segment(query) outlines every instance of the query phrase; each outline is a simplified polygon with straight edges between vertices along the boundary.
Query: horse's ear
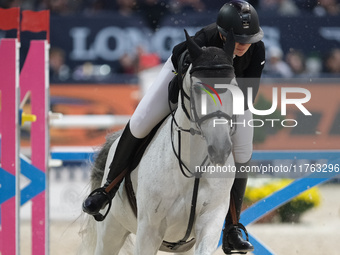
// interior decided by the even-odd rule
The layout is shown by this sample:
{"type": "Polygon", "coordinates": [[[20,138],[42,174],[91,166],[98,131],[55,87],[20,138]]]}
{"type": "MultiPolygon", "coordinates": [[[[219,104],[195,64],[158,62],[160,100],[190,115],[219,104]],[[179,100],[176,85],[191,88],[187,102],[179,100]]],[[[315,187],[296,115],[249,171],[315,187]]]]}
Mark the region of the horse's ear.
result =
{"type": "Polygon", "coordinates": [[[184,28],[185,36],[186,36],[186,40],[187,48],[189,52],[192,59],[196,59],[198,57],[202,54],[202,50],[194,41],[189,35],[185,29],[184,28]]]}
{"type": "Polygon", "coordinates": [[[232,62],[234,53],[235,43],[235,39],[233,31],[233,29],[232,29],[228,32],[225,43],[224,44],[224,50],[228,56],[229,57],[231,57],[231,64],[232,62]]]}

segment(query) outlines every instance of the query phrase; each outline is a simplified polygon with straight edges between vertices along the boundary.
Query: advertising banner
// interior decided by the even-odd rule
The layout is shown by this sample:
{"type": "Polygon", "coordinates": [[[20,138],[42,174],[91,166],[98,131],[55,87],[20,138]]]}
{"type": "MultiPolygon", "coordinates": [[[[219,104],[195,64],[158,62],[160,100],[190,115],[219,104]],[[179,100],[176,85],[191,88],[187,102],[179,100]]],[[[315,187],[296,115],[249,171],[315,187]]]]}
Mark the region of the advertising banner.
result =
{"type": "MultiPolygon", "coordinates": [[[[71,68],[88,61],[99,64],[108,63],[114,68],[117,68],[117,61],[126,53],[130,54],[136,52],[138,47],[142,47],[145,51],[150,52],[157,53],[163,61],[169,57],[172,51],[173,46],[183,41],[185,38],[183,30],[185,28],[191,36],[204,26],[214,22],[215,15],[200,13],[195,13],[184,15],[172,15],[163,20],[158,30],[154,31],[148,27],[141,17],[135,16],[129,18],[116,15],[86,16],[56,17],[51,17],[51,47],[57,47],[65,50],[66,62],[71,68]]],[[[303,15],[296,17],[273,17],[266,15],[260,15],[260,20],[261,26],[264,32],[264,42],[267,48],[274,46],[281,48],[285,53],[292,49],[302,50],[306,54],[314,54],[321,56],[327,53],[332,48],[340,47],[340,19],[338,16],[323,18],[307,15],[303,15]]]]}

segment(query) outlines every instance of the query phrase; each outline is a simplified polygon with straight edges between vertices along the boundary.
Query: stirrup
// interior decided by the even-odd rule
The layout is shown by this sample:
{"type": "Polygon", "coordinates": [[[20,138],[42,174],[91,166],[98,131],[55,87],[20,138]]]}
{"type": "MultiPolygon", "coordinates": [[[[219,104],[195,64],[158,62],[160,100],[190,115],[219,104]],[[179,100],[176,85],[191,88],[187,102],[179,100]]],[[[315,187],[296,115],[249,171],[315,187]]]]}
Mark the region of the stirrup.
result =
{"type": "Polygon", "coordinates": [[[106,196],[108,201],[108,208],[104,215],[99,212],[96,214],[91,215],[94,217],[96,221],[100,222],[104,220],[107,216],[110,210],[112,203],[112,199],[108,193],[108,192],[105,191],[105,188],[101,187],[94,190],[90,193],[88,197],[89,197],[96,193],[100,193],[106,196]]]}
{"type": "Polygon", "coordinates": [[[239,224],[232,224],[225,228],[223,231],[228,233],[232,228],[236,227],[243,230],[246,236],[246,241],[249,241],[249,238],[248,233],[245,227],[242,223],[237,223],[239,224]]]}
{"type": "Polygon", "coordinates": [[[235,251],[230,250],[227,254],[226,252],[226,255],[235,254],[247,254],[247,252],[235,251]]]}
{"type": "Polygon", "coordinates": [[[246,236],[246,241],[250,242],[249,241],[249,238],[248,233],[245,227],[242,223],[238,223],[236,226],[240,229],[242,229],[244,232],[246,236]]]}
{"type": "MultiPolygon", "coordinates": [[[[249,236],[247,231],[245,227],[242,223],[237,223],[239,224],[232,224],[225,228],[223,231],[224,232],[228,233],[232,228],[236,227],[243,230],[246,236],[246,241],[250,242],[249,241],[249,236]]],[[[229,248],[229,249],[226,253],[227,255],[232,254],[247,254],[248,251],[244,252],[238,251],[233,251],[233,250],[229,248]]]]}

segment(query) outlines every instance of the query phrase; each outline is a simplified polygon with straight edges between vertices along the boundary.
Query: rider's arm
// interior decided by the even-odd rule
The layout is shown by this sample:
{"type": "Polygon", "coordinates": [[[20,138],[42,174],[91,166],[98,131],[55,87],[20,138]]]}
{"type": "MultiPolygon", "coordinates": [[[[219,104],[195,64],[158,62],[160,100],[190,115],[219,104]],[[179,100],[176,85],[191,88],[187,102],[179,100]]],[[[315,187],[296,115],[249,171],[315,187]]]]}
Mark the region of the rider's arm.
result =
{"type": "MultiPolygon", "coordinates": [[[[264,45],[262,41],[261,41],[253,45],[253,48],[242,57],[238,58],[237,56],[234,60],[235,71],[238,82],[239,87],[240,87],[244,94],[245,98],[247,98],[247,88],[251,87],[253,92],[253,104],[259,89],[261,74],[262,76],[262,72],[265,62],[265,49],[264,45]]],[[[248,109],[246,101],[245,103],[245,109],[248,109]]]]}

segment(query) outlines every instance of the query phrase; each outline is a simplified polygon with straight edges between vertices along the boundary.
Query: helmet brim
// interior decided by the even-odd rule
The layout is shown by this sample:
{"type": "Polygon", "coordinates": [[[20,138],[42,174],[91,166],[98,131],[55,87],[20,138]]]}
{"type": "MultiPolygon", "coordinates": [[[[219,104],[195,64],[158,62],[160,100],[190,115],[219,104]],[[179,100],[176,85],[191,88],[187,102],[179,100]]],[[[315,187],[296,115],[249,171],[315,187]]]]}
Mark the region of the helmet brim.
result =
{"type": "MultiPolygon", "coordinates": [[[[234,34],[235,41],[239,43],[246,44],[250,44],[258,42],[262,39],[264,35],[263,31],[260,26],[258,33],[251,35],[242,35],[234,34]]],[[[217,25],[217,27],[219,31],[222,35],[226,37],[228,36],[228,32],[224,30],[224,29],[217,25]]]]}

